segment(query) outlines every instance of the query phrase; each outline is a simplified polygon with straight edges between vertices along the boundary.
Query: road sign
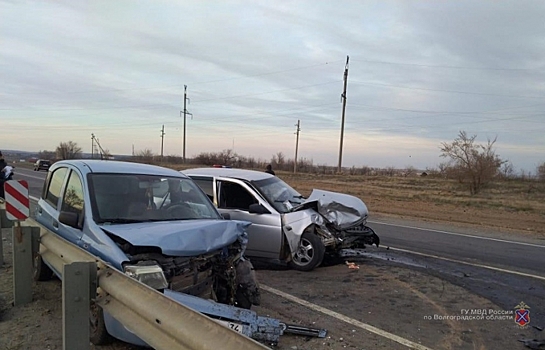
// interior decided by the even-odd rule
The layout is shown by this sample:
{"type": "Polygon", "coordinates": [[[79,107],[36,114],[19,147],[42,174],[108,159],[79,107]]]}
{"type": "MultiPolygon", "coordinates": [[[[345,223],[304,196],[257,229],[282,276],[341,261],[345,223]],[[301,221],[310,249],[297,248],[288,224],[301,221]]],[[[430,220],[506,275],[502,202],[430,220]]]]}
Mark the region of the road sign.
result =
{"type": "Polygon", "coordinates": [[[6,207],[6,218],[13,221],[24,220],[29,217],[29,196],[28,185],[27,181],[21,180],[11,180],[4,183],[6,207]]]}

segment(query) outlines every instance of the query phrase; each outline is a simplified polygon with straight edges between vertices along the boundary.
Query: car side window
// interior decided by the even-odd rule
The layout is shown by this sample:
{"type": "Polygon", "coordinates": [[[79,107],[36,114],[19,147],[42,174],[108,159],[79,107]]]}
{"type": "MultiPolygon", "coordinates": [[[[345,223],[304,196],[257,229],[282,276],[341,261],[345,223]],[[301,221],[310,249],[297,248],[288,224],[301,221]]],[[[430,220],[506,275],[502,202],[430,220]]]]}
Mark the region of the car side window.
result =
{"type": "Polygon", "coordinates": [[[83,215],[84,195],[83,188],[81,180],[77,173],[73,170],[70,175],[66,189],[64,195],[61,207],[61,211],[67,211],[76,213],[80,215],[83,215]]]}
{"type": "Polygon", "coordinates": [[[213,180],[212,178],[192,177],[192,179],[203,191],[213,202],[214,197],[213,188],[213,180]]]}
{"type": "Polygon", "coordinates": [[[251,204],[258,203],[255,197],[242,186],[236,183],[222,182],[220,187],[221,189],[219,199],[218,207],[225,209],[239,209],[243,210],[248,211],[251,204]]]}
{"type": "Polygon", "coordinates": [[[62,187],[68,170],[68,168],[60,168],[55,170],[51,177],[46,194],[45,200],[54,207],[57,208],[58,200],[61,194],[62,187]]]}

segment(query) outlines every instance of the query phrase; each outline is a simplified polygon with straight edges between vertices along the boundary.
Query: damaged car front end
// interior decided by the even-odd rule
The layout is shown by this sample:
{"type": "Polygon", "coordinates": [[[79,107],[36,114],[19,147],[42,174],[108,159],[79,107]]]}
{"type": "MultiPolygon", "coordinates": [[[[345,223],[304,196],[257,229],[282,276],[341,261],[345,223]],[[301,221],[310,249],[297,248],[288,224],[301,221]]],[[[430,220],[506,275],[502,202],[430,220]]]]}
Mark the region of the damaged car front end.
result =
{"type": "MultiPolygon", "coordinates": [[[[36,210],[36,220],[61,237],[105,261],[129,276],[163,293],[185,294],[220,303],[247,309],[260,303],[259,287],[251,262],[244,257],[248,241],[247,229],[251,223],[234,220],[225,220],[205,195],[191,179],[174,170],[142,164],[111,161],[85,160],[58,161],[50,169],[36,210]]],[[[96,345],[107,343],[113,337],[133,344],[146,346],[146,343],[92,301],[90,311],[90,341],[96,345]]],[[[53,273],[62,278],[62,271],[57,271],[37,254],[34,263],[36,280],[47,280],[53,273]]]]}
{"type": "Polygon", "coordinates": [[[380,239],[373,229],[367,225],[368,211],[367,206],[358,197],[340,193],[315,189],[307,199],[295,193],[288,199],[277,198],[272,201],[279,204],[274,206],[282,211],[282,229],[290,249],[292,267],[300,267],[304,270],[315,263],[318,267],[325,256],[337,257],[343,249],[365,248],[369,244],[379,246],[380,239]],[[324,248],[323,253],[319,243],[312,239],[312,235],[318,236],[324,248]],[[319,259],[314,256],[321,254],[323,258],[319,259]],[[285,209],[280,208],[282,205],[285,209]]]}

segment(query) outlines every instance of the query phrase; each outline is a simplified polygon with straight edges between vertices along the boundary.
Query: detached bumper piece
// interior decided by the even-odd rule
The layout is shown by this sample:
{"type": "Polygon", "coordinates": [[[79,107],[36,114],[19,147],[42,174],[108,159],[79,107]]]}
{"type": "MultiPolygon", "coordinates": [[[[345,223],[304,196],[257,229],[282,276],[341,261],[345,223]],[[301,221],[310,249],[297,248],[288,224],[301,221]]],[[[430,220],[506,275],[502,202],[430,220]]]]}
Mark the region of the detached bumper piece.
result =
{"type": "Polygon", "coordinates": [[[308,328],[295,325],[288,325],[275,318],[258,316],[256,312],[249,310],[223,304],[167,289],[163,293],[170,298],[190,308],[216,320],[231,329],[256,340],[274,344],[278,343],[280,336],[286,333],[324,338],[327,334],[327,330],[321,329],[308,328]]]}

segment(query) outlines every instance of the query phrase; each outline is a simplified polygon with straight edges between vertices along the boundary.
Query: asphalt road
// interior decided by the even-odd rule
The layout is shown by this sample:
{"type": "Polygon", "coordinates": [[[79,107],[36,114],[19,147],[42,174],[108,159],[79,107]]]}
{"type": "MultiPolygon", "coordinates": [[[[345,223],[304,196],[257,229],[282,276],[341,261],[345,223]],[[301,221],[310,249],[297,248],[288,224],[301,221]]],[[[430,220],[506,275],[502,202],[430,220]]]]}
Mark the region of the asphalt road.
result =
{"type": "Polygon", "coordinates": [[[446,231],[404,226],[386,223],[372,223],[371,225],[380,236],[382,245],[408,250],[424,254],[462,261],[469,263],[485,265],[519,272],[538,275],[545,279],[545,242],[536,241],[532,242],[520,242],[516,238],[499,239],[490,237],[474,236],[466,234],[446,231]]]}

